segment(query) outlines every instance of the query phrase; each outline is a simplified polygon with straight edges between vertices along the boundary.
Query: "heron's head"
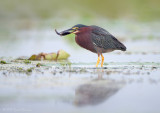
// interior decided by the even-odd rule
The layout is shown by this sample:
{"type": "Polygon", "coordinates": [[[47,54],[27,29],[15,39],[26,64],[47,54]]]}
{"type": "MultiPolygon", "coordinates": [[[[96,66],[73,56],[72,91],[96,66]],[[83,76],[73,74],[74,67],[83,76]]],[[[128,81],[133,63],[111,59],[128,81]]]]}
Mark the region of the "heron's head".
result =
{"type": "Polygon", "coordinates": [[[55,30],[58,35],[64,36],[72,33],[76,33],[80,31],[83,27],[88,27],[88,26],[80,24],[78,24],[69,29],[63,31],[59,33],[55,30]]]}

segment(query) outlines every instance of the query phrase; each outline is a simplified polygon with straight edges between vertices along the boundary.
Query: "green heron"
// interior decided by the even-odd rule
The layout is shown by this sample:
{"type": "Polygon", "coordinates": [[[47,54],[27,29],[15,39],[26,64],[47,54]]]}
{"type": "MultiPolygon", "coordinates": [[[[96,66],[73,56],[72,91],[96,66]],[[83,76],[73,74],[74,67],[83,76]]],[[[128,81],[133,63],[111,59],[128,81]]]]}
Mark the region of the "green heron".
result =
{"type": "Polygon", "coordinates": [[[88,26],[80,24],[78,24],[69,29],[61,32],[59,33],[55,30],[58,35],[63,36],[73,33],[76,35],[75,38],[76,43],[80,46],[90,51],[98,54],[98,59],[96,65],[97,68],[100,61],[100,54],[102,59],[101,66],[102,67],[103,67],[104,57],[102,54],[103,53],[111,52],[115,50],[119,50],[126,51],[126,47],[118,40],[111,34],[109,32],[102,28],[94,25],[88,26]]]}

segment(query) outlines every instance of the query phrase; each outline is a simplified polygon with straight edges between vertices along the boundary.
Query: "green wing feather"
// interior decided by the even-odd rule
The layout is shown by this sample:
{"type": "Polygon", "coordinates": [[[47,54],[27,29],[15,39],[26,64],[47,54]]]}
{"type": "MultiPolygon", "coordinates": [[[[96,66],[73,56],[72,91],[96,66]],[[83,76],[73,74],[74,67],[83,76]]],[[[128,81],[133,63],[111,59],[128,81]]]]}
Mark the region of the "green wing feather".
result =
{"type": "Polygon", "coordinates": [[[115,49],[125,51],[126,49],[126,47],[112,35],[107,31],[104,29],[97,26],[91,26],[92,28],[92,34],[91,32],[92,36],[91,35],[93,43],[93,44],[98,47],[105,49],[115,49]]]}

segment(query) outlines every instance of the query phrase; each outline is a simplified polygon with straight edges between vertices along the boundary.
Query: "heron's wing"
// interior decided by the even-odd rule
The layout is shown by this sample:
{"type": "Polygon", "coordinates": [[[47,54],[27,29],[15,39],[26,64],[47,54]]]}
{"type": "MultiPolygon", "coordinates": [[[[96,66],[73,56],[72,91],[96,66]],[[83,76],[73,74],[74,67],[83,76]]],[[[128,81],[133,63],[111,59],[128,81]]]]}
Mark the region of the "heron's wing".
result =
{"type": "Polygon", "coordinates": [[[93,30],[92,28],[92,34],[91,32],[92,36],[92,40],[94,45],[101,48],[106,49],[116,49],[125,51],[126,49],[127,48],[112,35],[107,31],[104,29],[97,26],[92,26],[93,30]]]}

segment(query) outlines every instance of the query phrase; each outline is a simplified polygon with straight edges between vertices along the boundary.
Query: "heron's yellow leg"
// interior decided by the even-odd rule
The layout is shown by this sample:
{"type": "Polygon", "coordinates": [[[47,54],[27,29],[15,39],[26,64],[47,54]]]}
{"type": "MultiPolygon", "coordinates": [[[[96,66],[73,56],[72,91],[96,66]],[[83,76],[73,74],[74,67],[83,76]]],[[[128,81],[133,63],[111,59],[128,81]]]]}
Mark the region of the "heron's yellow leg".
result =
{"type": "Polygon", "coordinates": [[[103,67],[104,59],[104,57],[101,53],[102,62],[101,63],[101,67],[103,67]]]}
{"type": "Polygon", "coordinates": [[[100,56],[98,56],[98,60],[97,61],[96,66],[97,68],[100,61],[100,56]]]}

